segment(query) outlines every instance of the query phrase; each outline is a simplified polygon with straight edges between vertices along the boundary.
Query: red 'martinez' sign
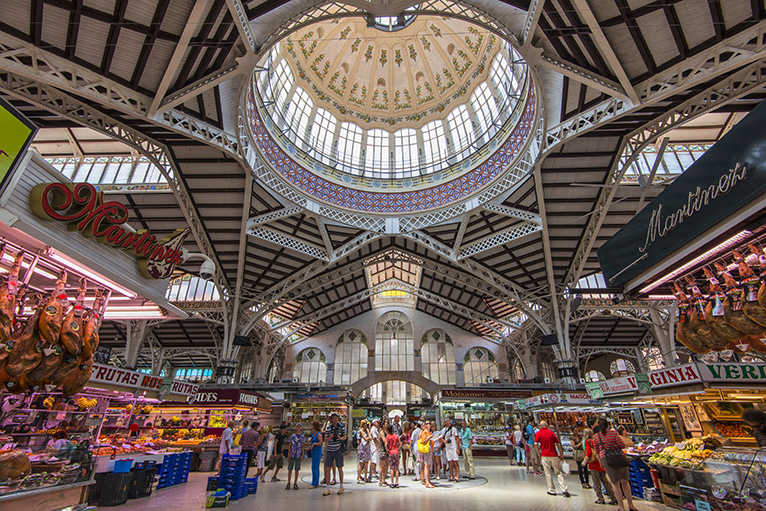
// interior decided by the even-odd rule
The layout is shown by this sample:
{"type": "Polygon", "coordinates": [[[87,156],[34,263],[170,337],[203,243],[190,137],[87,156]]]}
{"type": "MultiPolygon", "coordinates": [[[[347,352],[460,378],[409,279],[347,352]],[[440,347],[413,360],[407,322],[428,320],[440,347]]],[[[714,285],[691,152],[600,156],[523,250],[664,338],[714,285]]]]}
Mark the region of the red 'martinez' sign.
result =
{"type": "Polygon", "coordinates": [[[131,252],[136,258],[141,271],[147,278],[164,279],[171,275],[176,265],[182,263],[182,246],[189,229],[179,229],[166,238],[159,240],[147,230],[131,231],[125,224],[129,217],[127,209],[123,204],[115,201],[103,202],[103,194],[87,183],[70,184],[56,183],[46,183],[35,185],[30,193],[30,207],[38,217],[69,223],[84,236],[91,237],[101,242],[131,252]]]}
{"type": "Polygon", "coordinates": [[[684,385],[694,383],[698,383],[702,381],[698,370],[695,364],[686,364],[679,366],[665,368],[655,371],[649,372],[649,381],[653,389],[665,387],[684,385]]]}

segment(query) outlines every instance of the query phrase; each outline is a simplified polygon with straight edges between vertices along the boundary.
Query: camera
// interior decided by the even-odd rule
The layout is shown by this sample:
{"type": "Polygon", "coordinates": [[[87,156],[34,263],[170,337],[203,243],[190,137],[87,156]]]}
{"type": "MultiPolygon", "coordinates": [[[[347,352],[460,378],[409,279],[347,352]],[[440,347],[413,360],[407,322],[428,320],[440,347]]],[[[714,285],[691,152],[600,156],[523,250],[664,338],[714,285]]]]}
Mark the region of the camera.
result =
{"type": "Polygon", "coordinates": [[[200,266],[199,272],[199,276],[203,279],[208,280],[212,278],[215,274],[216,269],[213,261],[209,259],[205,259],[200,266]]]}

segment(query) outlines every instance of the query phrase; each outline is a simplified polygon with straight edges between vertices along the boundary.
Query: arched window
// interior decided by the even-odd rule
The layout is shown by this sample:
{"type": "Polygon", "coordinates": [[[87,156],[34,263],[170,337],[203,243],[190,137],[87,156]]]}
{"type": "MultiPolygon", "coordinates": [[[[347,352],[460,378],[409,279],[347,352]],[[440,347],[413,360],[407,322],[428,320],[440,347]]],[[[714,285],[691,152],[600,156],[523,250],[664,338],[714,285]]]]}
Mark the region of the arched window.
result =
{"type": "Polygon", "coordinates": [[[293,377],[297,378],[300,383],[325,383],[327,370],[326,359],[320,350],[315,348],[308,348],[303,350],[298,354],[296,364],[293,373],[293,377]]]}
{"type": "Polygon", "coordinates": [[[511,369],[511,373],[510,375],[512,380],[516,381],[520,381],[525,379],[525,375],[524,371],[523,366],[519,358],[515,358],[512,364],[511,369]]]}
{"type": "Polygon", "coordinates": [[[352,329],[343,333],[338,340],[335,351],[333,384],[338,385],[350,385],[358,380],[367,376],[367,365],[368,355],[367,340],[364,334],[358,330],[352,329]]]}
{"type": "Polygon", "coordinates": [[[362,143],[362,130],[358,125],[348,122],[341,123],[338,141],[338,159],[341,169],[351,173],[358,174],[360,163],[362,143]]]}
{"type": "Polygon", "coordinates": [[[428,172],[444,168],[446,164],[444,160],[447,156],[448,149],[442,120],[435,120],[428,123],[421,129],[422,133],[424,150],[424,157],[426,162],[437,162],[433,168],[428,169],[428,172]]]}
{"type": "Polygon", "coordinates": [[[376,335],[375,362],[376,370],[383,371],[414,371],[414,343],[412,323],[403,313],[397,311],[393,311],[385,314],[380,318],[376,326],[376,335]]]}
{"type": "Polygon", "coordinates": [[[366,160],[365,171],[369,173],[374,177],[378,177],[388,174],[390,167],[389,150],[390,136],[390,132],[380,129],[372,129],[367,132],[366,153],[366,160]]]}
{"type": "Polygon", "coordinates": [[[453,143],[454,151],[458,159],[463,159],[471,155],[472,151],[470,149],[471,144],[475,141],[474,129],[466,105],[460,105],[452,110],[447,117],[448,125],[453,143]]]}
{"type": "Polygon", "coordinates": [[[483,134],[483,140],[487,141],[496,133],[497,127],[493,124],[498,115],[498,110],[495,98],[486,82],[482,82],[474,91],[470,99],[471,105],[476,114],[479,125],[480,133],[483,134]]]}
{"type": "Polygon", "coordinates": [[[298,146],[306,146],[306,132],[311,111],[313,110],[313,102],[307,93],[302,88],[297,87],[293,95],[286,112],[284,128],[292,131],[294,140],[298,146]]]}
{"type": "Polygon", "coordinates": [[[272,81],[273,85],[273,89],[271,92],[276,107],[280,112],[284,111],[285,106],[294,82],[292,71],[285,60],[281,60],[276,68],[275,77],[272,81]]]}
{"type": "Polygon", "coordinates": [[[440,329],[433,329],[424,334],[421,343],[421,349],[422,371],[423,376],[441,385],[454,385],[456,382],[456,370],[454,346],[448,334],[440,329]]]}
{"type": "Polygon", "coordinates": [[[374,403],[381,403],[389,405],[401,405],[420,402],[424,398],[430,397],[422,388],[414,384],[399,380],[393,380],[376,384],[370,387],[361,394],[361,397],[369,400],[374,403]]]}
{"type": "Polygon", "coordinates": [[[470,349],[464,358],[464,373],[465,385],[479,385],[487,382],[488,378],[495,379],[499,377],[498,367],[495,358],[487,349],[480,347],[475,347],[470,349]]]}
{"type": "Polygon", "coordinates": [[[585,378],[586,382],[597,382],[606,380],[605,375],[599,371],[595,370],[590,370],[585,374],[585,378]]]}
{"type": "Polygon", "coordinates": [[[411,171],[418,167],[418,148],[416,130],[411,128],[405,128],[394,132],[394,155],[395,159],[394,166],[394,177],[400,177],[409,176],[411,171]]]}
{"type": "Polygon", "coordinates": [[[624,376],[634,374],[636,373],[635,367],[633,363],[627,360],[623,359],[617,359],[610,363],[610,372],[612,376],[624,376]]]}
{"type": "Polygon", "coordinates": [[[315,158],[327,164],[330,164],[330,156],[332,152],[332,146],[337,122],[335,117],[330,112],[320,107],[316,112],[311,130],[310,139],[310,146],[314,154],[315,158]]]}

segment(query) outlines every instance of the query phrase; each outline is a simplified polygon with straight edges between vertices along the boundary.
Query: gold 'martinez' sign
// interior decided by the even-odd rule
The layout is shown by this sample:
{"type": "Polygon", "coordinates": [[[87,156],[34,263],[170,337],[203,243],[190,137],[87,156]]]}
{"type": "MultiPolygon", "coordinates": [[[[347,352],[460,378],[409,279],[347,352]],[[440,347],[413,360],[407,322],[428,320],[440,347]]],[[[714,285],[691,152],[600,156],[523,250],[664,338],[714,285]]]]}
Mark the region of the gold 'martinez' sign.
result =
{"type": "Polygon", "coordinates": [[[127,208],[121,203],[114,201],[103,202],[103,194],[87,183],[70,184],[56,183],[45,183],[34,186],[30,193],[30,208],[40,218],[68,223],[70,229],[79,231],[83,236],[90,237],[108,245],[128,251],[135,257],[140,271],[146,278],[166,279],[172,274],[177,264],[182,263],[182,246],[189,233],[189,229],[178,229],[167,237],[159,240],[148,230],[131,231],[125,224],[129,217],[127,208]]]}

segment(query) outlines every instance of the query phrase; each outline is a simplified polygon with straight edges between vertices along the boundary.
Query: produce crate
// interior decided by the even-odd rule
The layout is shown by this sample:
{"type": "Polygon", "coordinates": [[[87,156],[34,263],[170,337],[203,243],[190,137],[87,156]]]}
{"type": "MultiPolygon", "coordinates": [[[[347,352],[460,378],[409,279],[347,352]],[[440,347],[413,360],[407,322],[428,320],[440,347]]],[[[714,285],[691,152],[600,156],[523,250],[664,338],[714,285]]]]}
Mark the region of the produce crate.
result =
{"type": "Polygon", "coordinates": [[[191,466],[193,452],[168,454],[163,458],[163,462],[159,470],[157,489],[183,483],[188,481],[188,476],[191,466]]]}
{"type": "Polygon", "coordinates": [[[216,488],[228,490],[231,494],[230,500],[237,500],[248,495],[248,487],[246,482],[247,466],[247,456],[243,454],[238,455],[224,455],[221,462],[221,467],[216,488]]]}

